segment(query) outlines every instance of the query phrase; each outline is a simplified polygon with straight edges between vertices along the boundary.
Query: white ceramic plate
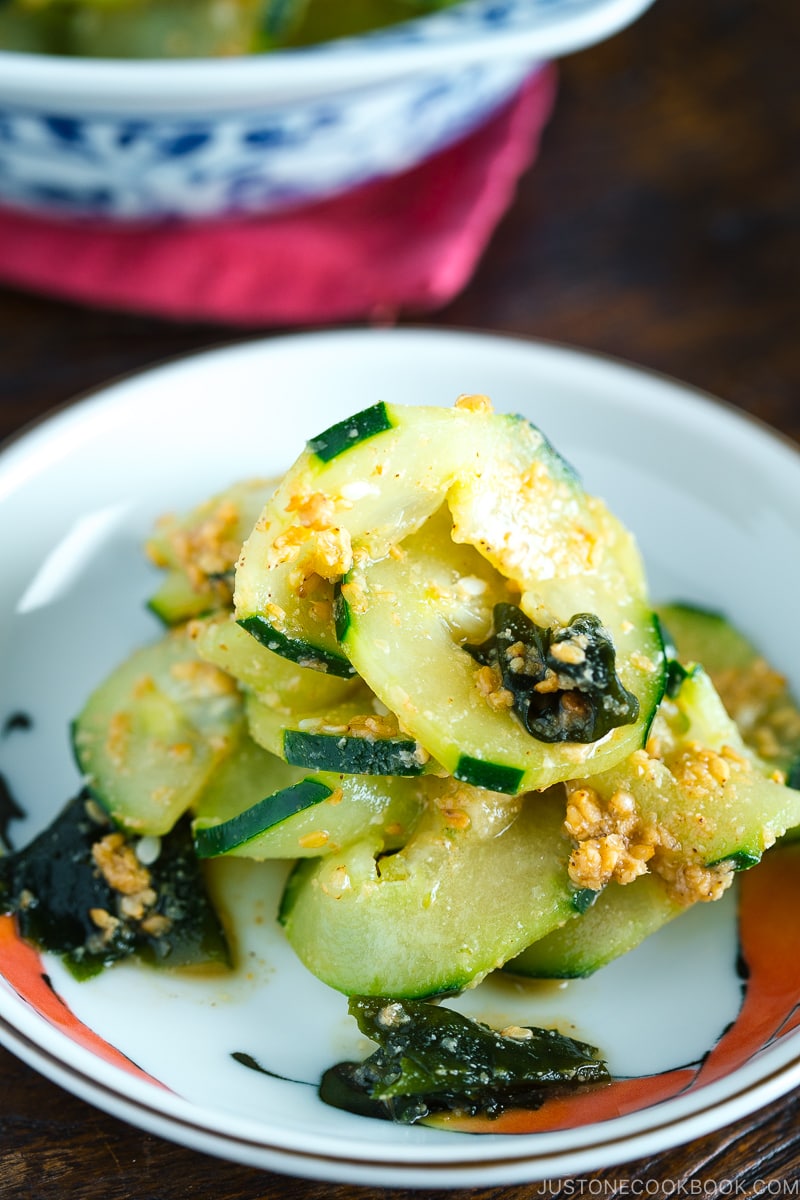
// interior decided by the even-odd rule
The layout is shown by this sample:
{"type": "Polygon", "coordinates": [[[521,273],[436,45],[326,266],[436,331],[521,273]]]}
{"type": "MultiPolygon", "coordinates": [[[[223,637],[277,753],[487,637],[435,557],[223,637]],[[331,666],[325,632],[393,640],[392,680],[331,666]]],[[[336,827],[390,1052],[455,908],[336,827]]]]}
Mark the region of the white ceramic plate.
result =
{"type": "MultiPolygon", "coordinates": [[[[656,597],[696,600],[726,610],[800,686],[800,641],[795,637],[800,555],[800,458],[794,448],[760,426],[674,383],[619,364],[551,346],[472,334],[400,331],[334,333],[256,342],[187,359],[115,384],[35,427],[0,454],[1,629],[0,728],[16,710],[31,714],[31,729],[7,729],[0,741],[0,769],[29,816],[12,827],[18,845],[42,827],[79,785],[68,744],[68,724],[89,691],[126,652],[158,631],[143,605],[156,580],[139,547],[158,513],[190,505],[241,476],[275,473],[291,461],[309,435],[374,401],[450,404],[462,391],[488,392],[499,409],[522,411],[538,424],[640,537],[656,597]]],[[[800,1034],[791,1033],[800,983],[793,955],[765,937],[798,938],[781,883],[752,890],[768,862],[743,879],[740,930],[734,898],[693,910],[634,953],[591,979],[545,990],[487,983],[460,1003],[491,1021],[555,1023],[601,1046],[620,1081],[537,1132],[473,1136],[372,1121],[326,1108],[313,1087],[326,1065],[365,1050],[341,998],[307,974],[283,942],[273,918],[282,870],[256,867],[242,887],[241,910],[262,918],[249,924],[244,966],[229,978],[183,979],[124,965],[80,986],[54,961],[41,962],[0,926],[0,1040],[64,1087],[152,1132],[211,1153],[300,1176],[391,1186],[454,1187],[507,1184],[597,1168],[667,1148],[740,1117],[800,1082],[800,1034]],[[739,935],[752,972],[746,988],[735,971],[739,935]],[[230,1055],[248,1052],[278,1078],[246,1069],[230,1055]],[[769,904],[783,903],[780,920],[769,922],[769,904]],[[45,969],[58,997],[40,978],[45,969]]]]}

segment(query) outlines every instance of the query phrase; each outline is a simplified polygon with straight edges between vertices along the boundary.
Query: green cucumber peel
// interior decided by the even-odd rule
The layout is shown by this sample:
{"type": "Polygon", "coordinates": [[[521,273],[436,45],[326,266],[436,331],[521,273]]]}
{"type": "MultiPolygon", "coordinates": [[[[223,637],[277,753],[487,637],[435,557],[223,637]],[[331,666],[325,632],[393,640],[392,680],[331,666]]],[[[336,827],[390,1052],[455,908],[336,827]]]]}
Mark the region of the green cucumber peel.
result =
{"type": "Polygon", "coordinates": [[[266,831],[292,816],[327,799],[333,793],[331,788],[317,780],[306,779],[267,797],[240,814],[222,823],[206,826],[195,826],[194,834],[196,854],[201,858],[217,857],[228,853],[248,843],[266,831]]]}
{"type": "Polygon", "coordinates": [[[344,678],[354,675],[355,671],[348,659],[343,655],[318,647],[313,646],[303,640],[289,638],[279,632],[259,614],[254,614],[238,619],[238,624],[268,649],[300,665],[323,671],[344,678]]]}
{"type": "Polygon", "coordinates": [[[478,759],[471,756],[462,754],[459,758],[453,774],[455,778],[481,788],[513,795],[519,791],[524,772],[522,769],[478,759]]]}
{"type": "Polygon", "coordinates": [[[419,747],[414,740],[394,738],[368,738],[351,735],[327,734],[286,729],[283,738],[283,756],[289,764],[318,771],[344,772],[348,774],[414,776],[423,773],[423,766],[416,756],[419,747]]]}
{"type": "Polygon", "coordinates": [[[326,463],[362,442],[394,427],[386,406],[382,401],[332,426],[307,442],[307,447],[317,458],[326,463]]]}

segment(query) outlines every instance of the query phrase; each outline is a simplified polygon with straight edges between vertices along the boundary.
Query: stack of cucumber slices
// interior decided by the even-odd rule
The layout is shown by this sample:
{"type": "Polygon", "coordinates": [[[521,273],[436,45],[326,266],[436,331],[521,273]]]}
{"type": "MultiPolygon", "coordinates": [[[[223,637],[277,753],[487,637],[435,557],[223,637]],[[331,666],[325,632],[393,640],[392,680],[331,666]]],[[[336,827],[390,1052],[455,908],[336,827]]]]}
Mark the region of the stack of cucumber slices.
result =
{"type": "Polygon", "coordinates": [[[278,916],[300,960],[323,981],[349,995],[420,998],[458,992],[504,965],[525,975],[562,976],[589,974],[698,899],[710,899],[800,819],[800,794],[785,785],[786,766],[746,744],[705,671],[666,645],[633,538],[532,424],[520,416],[495,414],[486,398],[472,396],[448,409],[377,404],[313,438],[279,484],[241,483],[182,519],[163,523],[149,546],[166,577],[151,606],[169,627],[159,641],[138,651],[97,689],[74,724],[75,752],[92,794],[122,830],[137,837],[162,836],[190,812],[197,856],[293,860],[278,916]]]}

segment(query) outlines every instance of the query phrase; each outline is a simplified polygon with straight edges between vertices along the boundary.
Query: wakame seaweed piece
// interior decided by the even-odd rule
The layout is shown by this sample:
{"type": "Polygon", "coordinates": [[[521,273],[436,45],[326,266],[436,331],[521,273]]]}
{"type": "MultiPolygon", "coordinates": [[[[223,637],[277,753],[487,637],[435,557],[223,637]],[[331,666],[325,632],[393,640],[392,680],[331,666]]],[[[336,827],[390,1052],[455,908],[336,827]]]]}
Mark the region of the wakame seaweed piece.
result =
{"type": "Polygon", "coordinates": [[[639,699],[626,689],[616,671],[615,651],[611,636],[595,614],[584,613],[573,616],[567,625],[560,628],[545,628],[536,624],[517,605],[500,603],[494,606],[494,634],[480,645],[465,645],[464,649],[479,663],[493,667],[501,673],[502,685],[513,695],[513,707],[528,732],[539,741],[593,743],[618,726],[634,723],[639,715],[639,699]]]}
{"type": "MultiPolygon", "coordinates": [[[[663,652],[660,636],[633,583],[620,583],[603,596],[603,573],[598,574],[595,588],[577,586],[575,572],[566,564],[563,594],[553,605],[520,606],[543,626],[563,627],[575,612],[595,612],[612,635],[620,679],[639,698],[639,719],[634,723],[621,726],[594,743],[545,742],[532,736],[505,701],[513,698],[502,689],[499,673],[476,662],[463,646],[481,642],[492,632],[494,605],[510,601],[507,579],[469,541],[454,541],[455,528],[448,506],[444,506],[404,540],[399,552],[354,570],[341,583],[341,602],[346,608],[345,648],[360,676],[401,724],[450,775],[478,787],[515,794],[540,790],[552,784],[606,769],[641,747],[663,688],[663,652]]],[[[546,542],[569,543],[571,523],[565,523],[546,542]]]]}
{"type": "Polygon", "coordinates": [[[78,978],[88,978],[119,959],[134,956],[149,963],[175,967],[199,963],[229,964],[230,958],[223,928],[210,902],[193,848],[189,823],[186,818],[160,840],[146,839],[158,857],[146,866],[135,856],[140,839],[123,835],[84,788],[26,848],[0,858],[0,908],[16,915],[20,934],[40,948],[63,956],[69,968],[78,978]]]}
{"type": "Polygon", "coordinates": [[[424,1002],[377,997],[351,996],[348,1009],[364,1034],[378,1043],[378,1049],[361,1064],[342,1063],[326,1071],[319,1092],[324,1102],[366,1115],[382,1116],[403,1123],[411,1123],[436,1112],[447,1111],[494,1116],[511,1107],[538,1107],[556,1090],[609,1081],[608,1071],[595,1048],[550,1029],[514,1027],[513,1035],[498,1031],[450,1009],[424,1002]]]}

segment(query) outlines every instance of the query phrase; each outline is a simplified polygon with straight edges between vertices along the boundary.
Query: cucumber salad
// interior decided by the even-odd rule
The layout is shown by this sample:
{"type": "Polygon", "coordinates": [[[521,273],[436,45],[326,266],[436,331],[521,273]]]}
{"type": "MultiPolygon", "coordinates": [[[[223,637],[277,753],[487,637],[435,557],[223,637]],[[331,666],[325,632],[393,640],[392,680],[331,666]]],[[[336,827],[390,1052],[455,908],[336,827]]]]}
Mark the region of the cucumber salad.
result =
{"type": "Polygon", "coordinates": [[[146,545],[162,579],[149,604],[164,629],[102,681],[73,722],[73,746],[85,783],[80,793],[31,846],[0,858],[0,895],[24,937],[62,956],[76,974],[88,977],[128,955],[169,967],[200,962],[230,963],[229,939],[205,883],[213,859],[287,860],[292,864],[276,917],[297,956],[313,975],[349,998],[350,1011],[378,1048],[366,1062],[338,1064],[322,1080],[322,1098],[358,1112],[412,1122],[449,1109],[470,1115],[538,1104],[555,1089],[601,1085],[608,1077],[597,1050],[553,1031],[530,1028],[489,1029],[437,1003],[499,970],[534,979],[570,979],[596,971],[694,904],[715,900],[774,843],[800,824],[800,716],[783,679],[722,616],[683,604],[655,607],[634,538],[529,420],[495,412],[485,396],[471,395],[447,409],[378,404],[314,436],[280,482],[245,479],[180,517],[163,517],[146,545]]]}
{"type": "Polygon", "coordinates": [[[425,16],[460,0],[323,0],[0,0],[0,50],[114,59],[150,59],[225,58],[273,52],[349,37],[425,16]]]}

